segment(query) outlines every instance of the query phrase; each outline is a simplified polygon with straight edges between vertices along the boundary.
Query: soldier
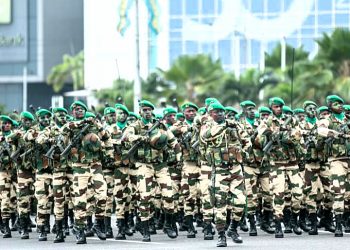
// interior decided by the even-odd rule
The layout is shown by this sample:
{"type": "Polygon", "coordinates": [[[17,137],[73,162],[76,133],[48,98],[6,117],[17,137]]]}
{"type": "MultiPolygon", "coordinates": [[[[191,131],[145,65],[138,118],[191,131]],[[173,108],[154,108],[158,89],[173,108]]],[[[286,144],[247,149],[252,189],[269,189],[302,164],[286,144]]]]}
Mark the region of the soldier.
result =
{"type": "Polygon", "coordinates": [[[230,106],[226,106],[228,107],[225,107],[225,111],[226,119],[230,119],[234,120],[236,115],[239,113],[236,109],[230,106]]]}
{"type": "Polygon", "coordinates": [[[323,119],[328,117],[330,114],[330,112],[327,106],[322,106],[317,109],[318,117],[319,119],[323,119]]]}
{"type": "Polygon", "coordinates": [[[138,169],[138,190],[140,193],[140,203],[139,207],[141,222],[143,230],[143,242],[150,242],[149,221],[151,217],[151,206],[154,183],[155,181],[161,190],[163,207],[165,214],[164,232],[171,238],[176,238],[177,236],[172,222],[174,209],[173,192],[171,184],[171,180],[167,166],[163,162],[163,151],[167,145],[174,148],[177,162],[181,162],[181,153],[180,146],[171,131],[166,129],[166,127],[157,122],[154,124],[154,120],[152,120],[152,112],[155,108],[153,104],[145,99],[139,103],[140,107],[140,114],[142,118],[126,128],[125,133],[125,141],[131,144],[136,149],[132,152],[134,159],[136,168],[138,169]]]}
{"type": "Polygon", "coordinates": [[[137,114],[133,112],[129,112],[129,117],[128,115],[127,121],[128,125],[131,124],[137,120],[140,119],[140,116],[137,114]]]}
{"type": "Polygon", "coordinates": [[[305,115],[305,110],[301,108],[297,108],[293,110],[293,112],[299,123],[304,122],[306,114],[305,115]]]}
{"type": "Polygon", "coordinates": [[[345,116],[348,118],[346,119],[350,119],[350,105],[343,105],[345,116]]]}
{"type": "Polygon", "coordinates": [[[242,171],[241,164],[246,156],[251,144],[249,137],[239,125],[238,123],[232,120],[225,121],[225,109],[219,102],[214,102],[208,107],[208,111],[213,121],[207,123],[200,133],[201,137],[207,144],[207,153],[208,161],[213,169],[211,188],[214,201],[215,213],[216,215],[215,220],[216,228],[219,235],[217,247],[227,247],[225,233],[226,215],[228,196],[230,193],[233,199],[230,199],[233,212],[232,224],[237,226],[243,214],[245,203],[245,199],[243,175],[242,171]]]}
{"type": "Polygon", "coordinates": [[[180,112],[176,114],[176,120],[179,121],[184,122],[185,121],[185,117],[183,113],[180,112]]]}
{"type": "Polygon", "coordinates": [[[268,118],[272,113],[271,109],[267,107],[263,106],[261,106],[260,108],[259,106],[258,113],[259,111],[259,116],[260,120],[264,120],[268,119],[268,118]]]}
{"type": "Polygon", "coordinates": [[[330,138],[325,144],[328,155],[328,161],[330,165],[331,183],[331,187],[334,199],[333,205],[333,209],[335,216],[336,223],[335,230],[335,237],[342,237],[343,235],[342,224],[343,216],[344,213],[347,220],[349,219],[350,211],[349,205],[346,202],[345,213],[344,212],[344,203],[346,192],[346,186],[349,185],[349,176],[348,172],[349,164],[348,165],[349,157],[349,126],[349,120],[344,116],[343,107],[344,102],[342,98],[336,95],[329,95],[326,99],[329,110],[331,114],[320,121],[317,131],[320,136],[330,138]]]}
{"type": "Polygon", "coordinates": [[[103,176],[102,166],[100,162],[102,153],[104,153],[104,157],[113,161],[113,150],[103,146],[106,144],[108,145],[109,135],[98,121],[92,118],[85,119],[85,115],[87,111],[86,105],[80,101],[76,101],[69,107],[75,120],[66,124],[61,128],[61,132],[68,140],[69,144],[61,155],[64,156],[67,151],[69,159],[72,163],[73,173],[74,205],[75,227],[77,244],[86,244],[85,229],[87,206],[87,192],[89,183],[91,183],[96,201],[95,212],[95,223],[93,229],[101,241],[106,239],[104,232],[104,221],[106,206],[107,186],[103,176]]]}

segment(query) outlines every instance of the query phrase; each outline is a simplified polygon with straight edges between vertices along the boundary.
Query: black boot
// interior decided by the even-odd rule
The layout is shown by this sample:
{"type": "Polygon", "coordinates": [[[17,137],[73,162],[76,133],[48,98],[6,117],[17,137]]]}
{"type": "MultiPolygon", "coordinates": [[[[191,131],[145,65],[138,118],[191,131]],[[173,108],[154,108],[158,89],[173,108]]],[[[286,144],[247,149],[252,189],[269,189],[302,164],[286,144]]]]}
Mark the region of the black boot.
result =
{"type": "Polygon", "coordinates": [[[187,231],[188,229],[188,225],[187,227],[186,222],[184,218],[184,213],[183,209],[181,209],[178,214],[178,218],[176,219],[178,219],[179,229],[180,233],[182,231],[187,231]]]}
{"type": "Polygon", "coordinates": [[[332,214],[331,210],[325,209],[323,211],[323,218],[321,218],[320,225],[320,226],[325,228],[325,230],[333,233],[335,232],[335,228],[333,222],[333,212],[332,214]]]}
{"type": "Polygon", "coordinates": [[[84,230],[84,228],[76,228],[75,226],[74,231],[76,232],[75,237],[76,235],[76,244],[86,244],[87,242],[86,243],[86,238],[84,230]]]}
{"type": "MultiPolygon", "coordinates": [[[[128,227],[129,227],[131,232],[134,233],[136,232],[135,227],[134,219],[134,215],[132,211],[131,213],[128,214],[127,223],[128,227]]],[[[127,236],[131,236],[133,235],[129,235],[127,236]]]]}
{"type": "Polygon", "coordinates": [[[264,210],[263,213],[262,221],[260,227],[260,229],[264,231],[269,234],[274,234],[275,232],[275,230],[271,227],[270,218],[270,214],[273,212],[264,210]]]}
{"type": "MultiPolygon", "coordinates": [[[[213,233],[213,229],[211,221],[207,221],[205,222],[204,223],[204,231],[203,229],[204,236],[204,240],[213,240],[214,235],[213,233]]],[[[225,237],[225,241],[226,243],[226,239],[225,237]]]]}
{"type": "Polygon", "coordinates": [[[196,238],[196,234],[195,229],[193,223],[193,216],[191,215],[187,215],[189,216],[185,216],[185,220],[188,228],[187,233],[187,238],[196,238]]]}
{"type": "Polygon", "coordinates": [[[151,240],[149,230],[149,221],[143,221],[141,222],[142,228],[142,233],[143,237],[142,241],[145,242],[150,242],[151,240]]]}
{"type": "Polygon", "coordinates": [[[86,226],[87,225],[85,230],[84,237],[93,237],[94,235],[94,233],[92,229],[93,225],[92,218],[92,216],[87,216],[86,218],[87,222],[86,226]]]}
{"type": "Polygon", "coordinates": [[[63,227],[63,220],[59,220],[55,222],[56,231],[56,235],[54,241],[54,243],[60,243],[66,241],[64,240],[63,227]]]}
{"type": "Polygon", "coordinates": [[[300,214],[296,213],[293,212],[292,214],[291,223],[293,230],[293,232],[297,235],[301,235],[302,233],[302,231],[299,226],[298,217],[298,215],[300,214]]]}
{"type": "Polygon", "coordinates": [[[283,212],[284,216],[283,217],[284,227],[285,225],[284,233],[292,233],[291,216],[291,210],[289,209],[284,209],[283,212]]]}
{"type": "Polygon", "coordinates": [[[106,217],[104,218],[105,222],[104,220],[105,226],[106,238],[113,238],[113,231],[111,225],[111,217],[106,217]]]}
{"type": "Polygon", "coordinates": [[[227,212],[226,215],[225,231],[226,230],[228,230],[231,220],[231,217],[232,211],[233,210],[229,209],[225,212],[227,212]]]}
{"type": "Polygon", "coordinates": [[[246,221],[246,217],[245,213],[244,213],[239,224],[240,228],[240,230],[242,230],[244,232],[248,232],[249,229],[248,228],[246,221]]]}
{"type": "Polygon", "coordinates": [[[284,237],[281,224],[281,219],[277,219],[276,217],[275,222],[275,238],[282,238],[284,237]]]}
{"type": "Polygon", "coordinates": [[[335,215],[336,224],[335,229],[335,237],[343,237],[342,222],[342,214],[337,214],[339,215],[335,215]]]}
{"type": "Polygon", "coordinates": [[[46,214],[45,216],[45,220],[44,229],[46,234],[50,234],[50,214],[46,214]]]}
{"type": "Polygon", "coordinates": [[[100,240],[106,240],[106,235],[104,230],[105,228],[104,222],[104,218],[101,218],[97,219],[96,217],[94,225],[92,229],[92,230],[97,236],[100,240]]]}
{"type": "Polygon", "coordinates": [[[254,214],[248,214],[248,219],[250,224],[249,229],[249,236],[257,236],[257,232],[255,218],[254,214]]]}
{"type": "Polygon", "coordinates": [[[161,211],[160,210],[159,215],[156,225],[156,229],[159,230],[163,229],[165,220],[165,213],[161,211]]]}
{"type": "Polygon", "coordinates": [[[166,233],[169,238],[173,239],[177,238],[176,230],[173,228],[172,221],[173,214],[167,213],[168,212],[164,213],[164,215],[165,218],[163,232],[166,233]]]}
{"type": "MultiPolygon", "coordinates": [[[[129,225],[128,220],[130,216],[129,212],[125,212],[124,214],[125,226],[125,234],[128,236],[133,236],[133,232],[134,234],[132,227],[129,225]]],[[[132,217],[131,220],[133,220],[132,217]]]]}
{"type": "Polygon", "coordinates": [[[238,224],[241,222],[233,220],[232,220],[228,230],[227,235],[228,236],[232,238],[233,242],[238,243],[243,243],[243,241],[239,234],[238,234],[237,230],[238,224]]]}
{"type": "Polygon", "coordinates": [[[68,209],[69,226],[70,229],[72,229],[74,225],[74,214],[73,209],[68,209]]]}
{"type": "Polygon", "coordinates": [[[11,225],[10,230],[13,231],[17,231],[19,226],[18,227],[19,222],[18,217],[16,213],[11,213],[11,225]]]}
{"type": "Polygon", "coordinates": [[[344,230],[345,233],[350,233],[350,212],[344,212],[343,216],[344,230]]]}
{"type": "Polygon", "coordinates": [[[12,238],[11,232],[9,224],[10,224],[10,219],[8,218],[6,219],[2,219],[3,223],[3,229],[4,227],[3,232],[4,230],[3,234],[3,238],[12,238]]]}
{"type": "Polygon", "coordinates": [[[47,241],[47,234],[45,230],[45,225],[41,225],[39,226],[38,227],[39,234],[38,239],[40,241],[47,241]]]}
{"type": "Polygon", "coordinates": [[[196,226],[199,227],[204,227],[203,216],[203,214],[201,213],[199,213],[195,215],[196,226]]]}
{"type": "Polygon", "coordinates": [[[155,225],[155,222],[153,217],[152,216],[149,220],[149,224],[148,222],[149,228],[149,233],[152,235],[158,234],[157,233],[155,225]]]}
{"type": "Polygon", "coordinates": [[[256,209],[255,213],[256,221],[256,226],[260,226],[262,222],[262,216],[263,218],[262,211],[259,207],[259,209],[256,209]]]}
{"type": "Polygon", "coordinates": [[[301,229],[305,232],[309,232],[310,228],[307,224],[308,213],[307,208],[306,210],[305,208],[300,210],[299,219],[299,224],[301,229]]]}
{"type": "Polygon", "coordinates": [[[308,233],[310,235],[318,235],[318,231],[317,220],[318,222],[317,218],[317,214],[315,213],[310,213],[309,218],[310,216],[311,226],[311,227],[308,233]]]}
{"type": "Polygon", "coordinates": [[[117,222],[118,232],[115,238],[117,240],[124,240],[126,239],[125,234],[125,220],[123,219],[117,219],[117,222]]]}
{"type": "Polygon", "coordinates": [[[177,221],[178,213],[174,213],[176,214],[173,214],[171,224],[172,224],[172,228],[175,230],[176,234],[177,237],[178,235],[178,230],[176,222],[177,221]]]}
{"type": "Polygon", "coordinates": [[[63,228],[64,234],[65,236],[69,236],[70,235],[70,231],[68,221],[68,216],[65,216],[64,220],[63,218],[63,228]]]}
{"type": "MultiPolygon", "coordinates": [[[[34,223],[31,219],[30,214],[28,214],[28,227],[31,228],[35,228],[37,226],[36,223],[34,223]]],[[[30,231],[31,233],[31,230],[30,231]]]]}
{"type": "Polygon", "coordinates": [[[23,215],[20,217],[20,221],[21,235],[21,239],[29,239],[28,226],[28,217],[27,215],[23,215]]]}
{"type": "Polygon", "coordinates": [[[225,231],[222,231],[218,232],[218,238],[217,247],[227,247],[226,237],[225,235],[225,231]]]}

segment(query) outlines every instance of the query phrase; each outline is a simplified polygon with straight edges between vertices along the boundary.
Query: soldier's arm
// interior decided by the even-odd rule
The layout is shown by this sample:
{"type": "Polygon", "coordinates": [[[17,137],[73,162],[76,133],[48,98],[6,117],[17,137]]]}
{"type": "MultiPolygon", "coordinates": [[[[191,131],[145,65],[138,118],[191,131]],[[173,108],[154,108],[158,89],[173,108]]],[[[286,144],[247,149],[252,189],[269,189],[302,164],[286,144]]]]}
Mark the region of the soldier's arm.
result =
{"type": "Polygon", "coordinates": [[[131,125],[125,129],[124,134],[125,132],[124,141],[126,142],[133,143],[141,139],[143,139],[144,136],[137,134],[137,131],[135,126],[135,122],[133,125],[131,125]]]}
{"type": "Polygon", "coordinates": [[[168,129],[169,130],[166,130],[168,142],[168,144],[174,151],[176,155],[176,159],[179,163],[181,160],[182,154],[181,147],[178,141],[172,132],[168,129]]]}
{"type": "Polygon", "coordinates": [[[330,123],[328,119],[323,119],[319,121],[318,120],[317,126],[318,126],[317,130],[317,134],[321,137],[331,137],[338,138],[340,134],[340,133],[335,130],[331,129],[329,129],[329,125],[330,123]]]}

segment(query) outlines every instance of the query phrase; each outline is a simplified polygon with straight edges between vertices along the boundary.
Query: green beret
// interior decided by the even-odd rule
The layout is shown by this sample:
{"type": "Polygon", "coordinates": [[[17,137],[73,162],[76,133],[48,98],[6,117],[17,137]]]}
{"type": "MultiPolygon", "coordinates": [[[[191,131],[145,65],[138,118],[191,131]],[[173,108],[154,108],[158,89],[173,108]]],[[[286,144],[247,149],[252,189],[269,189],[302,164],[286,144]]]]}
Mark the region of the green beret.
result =
{"type": "Polygon", "coordinates": [[[311,101],[306,101],[303,103],[303,107],[305,110],[307,106],[311,105],[315,105],[317,108],[318,106],[315,102],[311,101]]]}
{"type": "Polygon", "coordinates": [[[350,111],[350,105],[346,104],[348,105],[343,105],[343,109],[346,111],[350,111]]]}
{"type": "Polygon", "coordinates": [[[230,106],[226,106],[225,109],[226,114],[232,112],[236,114],[240,113],[238,111],[238,110],[230,106]]]}
{"type": "Polygon", "coordinates": [[[76,106],[78,106],[82,107],[86,111],[88,110],[87,106],[81,101],[75,101],[71,104],[70,108],[71,112],[76,106]]]}
{"type": "Polygon", "coordinates": [[[49,110],[45,109],[40,109],[36,112],[36,116],[39,117],[49,114],[47,115],[51,115],[49,116],[52,117],[52,114],[49,110]]]}
{"type": "Polygon", "coordinates": [[[104,110],[104,115],[110,114],[111,113],[115,113],[115,109],[111,107],[106,107],[104,110]]]}
{"type": "Polygon", "coordinates": [[[206,107],[200,107],[198,110],[198,112],[202,115],[204,115],[206,112],[206,107]]]}
{"type": "Polygon", "coordinates": [[[129,116],[132,116],[138,119],[142,118],[140,116],[140,115],[137,114],[133,112],[129,112],[129,116]]]}
{"type": "Polygon", "coordinates": [[[181,107],[182,111],[183,111],[187,108],[191,107],[195,109],[197,112],[198,110],[198,106],[195,104],[191,102],[188,102],[184,103],[181,107]]]}
{"type": "Polygon", "coordinates": [[[285,103],[286,102],[282,101],[284,100],[278,97],[273,97],[269,99],[269,106],[272,106],[273,104],[278,105],[283,105],[284,107],[285,103]]]}
{"type": "Polygon", "coordinates": [[[265,106],[261,106],[261,108],[260,106],[258,110],[259,112],[260,113],[267,113],[271,114],[272,113],[271,109],[265,106]]]}
{"type": "Polygon", "coordinates": [[[35,119],[32,113],[31,113],[27,111],[22,111],[24,112],[21,112],[20,116],[21,120],[22,118],[26,118],[30,120],[34,121],[35,119]]]}
{"type": "Polygon", "coordinates": [[[249,100],[247,100],[240,103],[241,108],[242,107],[251,106],[256,107],[256,104],[253,102],[249,100]]]}
{"type": "Polygon", "coordinates": [[[168,107],[163,110],[163,115],[165,116],[169,114],[176,114],[177,112],[175,108],[171,107],[168,107]]]}
{"type": "Polygon", "coordinates": [[[292,109],[288,106],[283,106],[282,110],[284,114],[285,113],[288,113],[289,112],[293,114],[294,114],[292,109]]]}
{"type": "MultiPolygon", "coordinates": [[[[121,104],[119,104],[119,103],[115,105],[116,110],[117,109],[120,109],[124,111],[127,115],[129,115],[129,111],[127,107],[125,105],[121,104]]],[[[148,105],[144,105],[142,106],[146,106],[148,105]]],[[[154,105],[153,108],[151,107],[153,109],[154,109],[154,105]]],[[[151,105],[153,105],[152,103],[151,105]]]]}
{"type": "Polygon", "coordinates": [[[56,107],[58,108],[53,108],[52,112],[53,110],[53,113],[59,112],[63,112],[67,114],[68,114],[68,112],[65,108],[61,107],[56,107]]]}
{"type": "Polygon", "coordinates": [[[13,125],[15,125],[15,121],[8,116],[6,115],[0,115],[0,120],[3,122],[7,122],[7,121],[11,123],[13,125]]]}
{"type": "Polygon", "coordinates": [[[177,120],[182,117],[183,118],[185,118],[184,114],[180,112],[176,114],[176,118],[177,120]]]}
{"type": "Polygon", "coordinates": [[[215,98],[209,97],[211,98],[206,98],[205,101],[205,106],[209,107],[208,106],[212,103],[215,102],[220,102],[215,98]]]}
{"type": "Polygon", "coordinates": [[[90,118],[91,117],[96,118],[96,115],[94,113],[87,111],[85,114],[85,118],[90,118]]]}
{"type": "Polygon", "coordinates": [[[260,113],[259,112],[255,112],[255,118],[259,118],[260,117],[260,113]]]}
{"type": "Polygon", "coordinates": [[[151,102],[146,100],[143,100],[139,102],[139,106],[142,107],[148,107],[152,108],[153,111],[155,108],[155,107],[151,102]]]}
{"type": "Polygon", "coordinates": [[[213,102],[215,103],[211,103],[208,108],[208,111],[210,111],[218,109],[220,110],[220,109],[225,111],[225,108],[221,103],[217,102],[213,102]]]}
{"type": "Polygon", "coordinates": [[[155,114],[155,118],[159,120],[162,120],[163,119],[163,115],[159,114],[155,114]]]}
{"type": "Polygon", "coordinates": [[[340,97],[336,95],[331,95],[327,96],[326,100],[327,104],[335,102],[339,102],[344,104],[344,100],[340,97]]]}
{"type": "Polygon", "coordinates": [[[322,106],[320,107],[319,107],[317,111],[318,111],[318,113],[325,111],[329,111],[328,107],[326,106],[322,106]]]}
{"type": "Polygon", "coordinates": [[[294,114],[305,113],[305,110],[301,108],[297,108],[293,110],[293,112],[294,114]]]}

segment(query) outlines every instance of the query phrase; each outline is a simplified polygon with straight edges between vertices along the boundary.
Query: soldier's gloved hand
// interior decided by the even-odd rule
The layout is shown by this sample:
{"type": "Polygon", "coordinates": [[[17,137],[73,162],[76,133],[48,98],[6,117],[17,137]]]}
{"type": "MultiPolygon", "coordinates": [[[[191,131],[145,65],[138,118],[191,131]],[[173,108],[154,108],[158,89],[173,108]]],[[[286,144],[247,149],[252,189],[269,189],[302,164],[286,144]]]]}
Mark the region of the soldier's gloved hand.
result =
{"type": "Polygon", "coordinates": [[[300,160],[298,164],[299,168],[300,171],[304,171],[305,169],[305,161],[301,160],[300,160]]]}

